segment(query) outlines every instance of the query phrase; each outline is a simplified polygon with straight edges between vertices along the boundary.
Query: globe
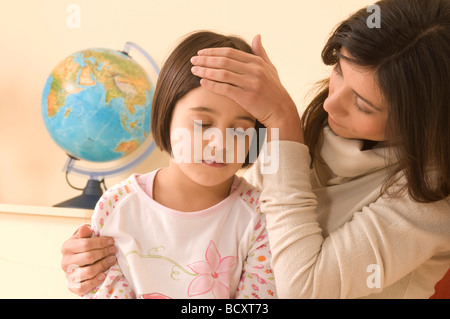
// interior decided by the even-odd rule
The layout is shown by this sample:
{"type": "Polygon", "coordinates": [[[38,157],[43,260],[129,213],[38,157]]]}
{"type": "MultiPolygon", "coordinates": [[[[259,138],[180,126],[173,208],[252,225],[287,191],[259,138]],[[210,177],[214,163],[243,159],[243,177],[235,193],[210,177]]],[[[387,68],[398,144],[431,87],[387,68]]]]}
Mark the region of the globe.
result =
{"type": "Polygon", "coordinates": [[[65,166],[66,180],[71,187],[84,191],[81,195],[54,205],[58,207],[93,208],[103,192],[101,182],[106,189],[104,177],[121,173],[133,167],[148,157],[155,147],[155,143],[149,139],[151,106],[154,90],[154,86],[147,71],[129,55],[129,51],[133,48],[139,51],[151,65],[156,77],[159,73],[159,67],[147,52],[133,42],[127,42],[123,51],[100,48],[93,48],[80,51],[67,57],[57,64],[45,82],[41,104],[41,111],[45,126],[53,140],[69,155],[65,166]],[[103,168],[81,168],[74,165],[81,160],[99,163],[109,162],[114,163],[121,162],[119,166],[103,168]],[[70,183],[68,177],[69,173],[75,173],[90,176],[85,188],[77,188],[70,183]],[[125,157],[126,161],[119,161],[125,157]]]}
{"type": "Polygon", "coordinates": [[[77,52],[62,60],[52,71],[45,84],[41,103],[42,113],[45,125],[52,139],[63,149],[73,157],[95,162],[106,162],[121,158],[131,153],[141,145],[150,134],[150,117],[152,97],[154,88],[148,74],[142,66],[125,53],[115,50],[100,48],[95,48],[77,52]]]}

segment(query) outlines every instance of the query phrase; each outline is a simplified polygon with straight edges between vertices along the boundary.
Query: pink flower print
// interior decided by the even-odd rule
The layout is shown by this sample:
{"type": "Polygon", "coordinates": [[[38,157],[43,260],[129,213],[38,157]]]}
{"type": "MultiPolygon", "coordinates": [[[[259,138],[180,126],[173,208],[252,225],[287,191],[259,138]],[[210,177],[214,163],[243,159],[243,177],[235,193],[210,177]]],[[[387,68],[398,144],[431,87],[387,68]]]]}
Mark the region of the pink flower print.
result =
{"type": "MultiPolygon", "coordinates": [[[[259,249],[263,249],[267,247],[267,244],[263,244],[258,247],[256,248],[259,249]]],[[[269,253],[270,255],[270,252],[269,253]]]]}
{"type": "MultiPolygon", "coordinates": [[[[257,280],[260,284],[267,284],[266,280],[265,280],[259,276],[259,275],[255,273],[251,273],[251,275],[255,276],[257,280]]],[[[259,289],[254,289],[257,290],[259,289]]]]}
{"type": "Polygon", "coordinates": [[[255,240],[258,242],[260,242],[264,240],[266,236],[267,235],[261,235],[255,240]]]}
{"type": "Polygon", "coordinates": [[[99,202],[99,206],[100,210],[103,210],[104,207],[103,202],[99,202]]]}
{"type": "Polygon", "coordinates": [[[260,299],[259,295],[255,293],[252,293],[253,298],[256,299],[260,299]]]}
{"type": "Polygon", "coordinates": [[[213,241],[211,241],[206,251],[205,258],[206,256],[206,261],[198,261],[187,266],[198,275],[190,284],[188,290],[188,295],[189,297],[205,294],[212,290],[214,298],[219,299],[229,298],[228,297],[230,286],[229,282],[230,278],[229,272],[237,264],[237,257],[229,256],[222,259],[213,241]]]}

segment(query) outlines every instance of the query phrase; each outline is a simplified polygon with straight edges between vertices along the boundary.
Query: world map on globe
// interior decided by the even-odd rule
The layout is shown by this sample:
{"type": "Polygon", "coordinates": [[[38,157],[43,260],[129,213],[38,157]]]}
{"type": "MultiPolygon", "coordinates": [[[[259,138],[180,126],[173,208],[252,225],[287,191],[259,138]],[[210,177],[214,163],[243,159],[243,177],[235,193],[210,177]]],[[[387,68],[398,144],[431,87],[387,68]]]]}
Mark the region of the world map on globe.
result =
{"type": "Polygon", "coordinates": [[[94,162],[106,162],[121,158],[133,152],[146,140],[150,133],[150,120],[151,106],[154,88],[148,74],[143,67],[126,54],[115,50],[100,48],[94,48],[77,52],[62,60],[52,71],[45,84],[42,97],[41,108],[45,125],[52,139],[63,149],[72,156],[81,159],[94,162]]]}

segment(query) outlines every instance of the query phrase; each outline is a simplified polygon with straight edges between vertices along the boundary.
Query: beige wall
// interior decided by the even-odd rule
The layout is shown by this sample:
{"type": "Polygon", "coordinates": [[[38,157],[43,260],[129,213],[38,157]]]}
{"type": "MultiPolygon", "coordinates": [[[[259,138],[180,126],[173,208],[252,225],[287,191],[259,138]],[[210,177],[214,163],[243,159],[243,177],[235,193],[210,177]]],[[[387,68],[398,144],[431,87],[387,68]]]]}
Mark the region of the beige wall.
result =
{"type": "Polygon", "coordinates": [[[80,224],[89,223],[91,214],[91,210],[86,210],[24,205],[9,205],[0,203],[0,271],[5,275],[0,286],[0,299],[9,298],[74,298],[78,297],[68,290],[65,275],[60,266],[61,262],[61,256],[60,252],[62,243],[67,239],[80,224]]]}
{"type": "MultiPolygon", "coordinates": [[[[267,50],[278,69],[283,82],[295,100],[300,110],[304,107],[304,98],[307,91],[315,81],[326,75],[328,71],[320,62],[320,52],[329,33],[336,24],[358,8],[373,3],[369,0],[329,0],[311,1],[289,0],[141,0],[114,1],[106,0],[19,0],[3,3],[0,13],[0,203],[50,206],[80,193],[67,186],[62,170],[67,156],[51,139],[42,121],[40,101],[45,80],[55,65],[62,59],[76,51],[92,47],[102,47],[122,49],[126,41],[134,41],[144,48],[161,64],[177,40],[186,33],[199,29],[210,29],[222,32],[239,34],[250,41],[255,34],[260,33],[267,50]],[[70,4],[77,4],[80,9],[80,28],[70,28],[67,24],[70,15],[67,11],[70,4]]],[[[132,171],[145,172],[167,164],[167,155],[155,151],[146,162],[132,171]]],[[[86,178],[74,175],[71,179],[76,186],[84,186],[86,178]]],[[[132,173],[128,172],[106,180],[108,186],[132,173]]]]}

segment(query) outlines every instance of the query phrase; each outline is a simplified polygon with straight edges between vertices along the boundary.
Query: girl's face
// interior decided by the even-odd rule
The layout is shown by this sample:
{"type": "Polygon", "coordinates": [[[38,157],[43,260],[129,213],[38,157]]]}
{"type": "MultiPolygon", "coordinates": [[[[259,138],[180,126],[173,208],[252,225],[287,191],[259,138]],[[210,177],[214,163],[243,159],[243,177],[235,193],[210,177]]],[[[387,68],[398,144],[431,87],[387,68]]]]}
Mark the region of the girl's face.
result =
{"type": "MultiPolygon", "coordinates": [[[[385,131],[388,115],[388,111],[380,89],[376,83],[374,71],[361,69],[354,66],[344,59],[339,59],[331,75],[329,85],[329,94],[323,105],[324,109],[328,114],[328,123],[334,133],[344,138],[359,139],[377,141],[386,141],[385,131]]],[[[344,48],[341,48],[341,54],[347,57],[350,57],[344,48]]]]}
{"type": "Polygon", "coordinates": [[[232,100],[226,97],[212,92],[202,87],[197,87],[186,94],[176,104],[173,112],[170,130],[171,131],[172,163],[178,166],[183,173],[193,181],[204,186],[215,186],[227,181],[242,167],[242,163],[248,153],[251,137],[241,133],[244,131],[251,132],[255,125],[255,119],[241,107],[232,100]]]}

